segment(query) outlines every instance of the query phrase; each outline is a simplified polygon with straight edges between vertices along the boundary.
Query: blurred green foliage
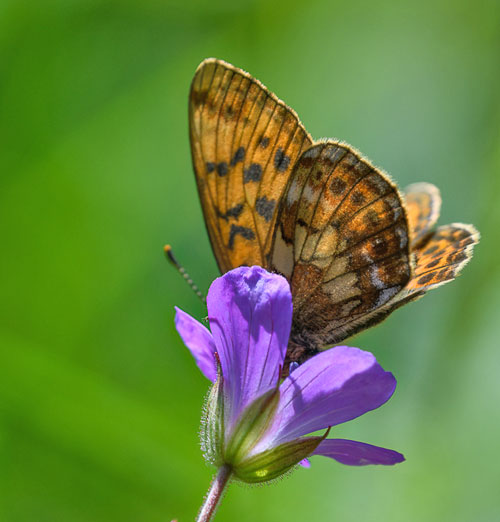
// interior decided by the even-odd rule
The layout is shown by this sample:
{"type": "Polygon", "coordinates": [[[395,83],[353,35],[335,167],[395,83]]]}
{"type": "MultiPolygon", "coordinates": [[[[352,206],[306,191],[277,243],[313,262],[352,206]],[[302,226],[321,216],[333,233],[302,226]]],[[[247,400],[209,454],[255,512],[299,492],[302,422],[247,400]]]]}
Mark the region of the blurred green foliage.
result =
{"type": "Polygon", "coordinates": [[[223,0],[214,2],[146,0],[1,0],[0,5],[0,289],[0,520],[8,522],[192,521],[213,474],[203,461],[198,442],[199,417],[207,385],[173,328],[174,303],[199,318],[206,313],[180,277],[163,261],[162,246],[167,241],[205,291],[217,272],[204,227],[192,171],[187,131],[187,94],[194,69],[205,56],[221,57],[253,73],[296,110],[313,137],[335,136],[355,145],[403,186],[413,181],[431,181],[441,188],[444,200],[441,223],[459,221],[476,223],[484,236],[473,260],[458,281],[395,313],[382,325],[351,342],[374,353],[399,379],[397,394],[384,408],[335,430],[334,434],[401,450],[408,461],[394,468],[350,468],[321,459],[282,482],[259,490],[232,486],[217,516],[220,521],[332,520],[337,521],[491,521],[500,519],[498,440],[500,435],[499,263],[500,191],[500,4],[495,0],[424,0],[414,3],[385,0],[379,2],[223,0]]]}

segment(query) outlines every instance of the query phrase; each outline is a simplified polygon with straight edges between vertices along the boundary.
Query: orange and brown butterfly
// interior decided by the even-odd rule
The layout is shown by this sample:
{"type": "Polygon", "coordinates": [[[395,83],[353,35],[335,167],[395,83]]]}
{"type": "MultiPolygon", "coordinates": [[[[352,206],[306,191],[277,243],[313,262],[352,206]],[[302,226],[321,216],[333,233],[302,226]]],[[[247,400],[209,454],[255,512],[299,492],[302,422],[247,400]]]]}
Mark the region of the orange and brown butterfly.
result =
{"type": "Polygon", "coordinates": [[[379,322],[400,306],[424,295],[427,291],[454,279],[471,257],[480,235],[473,226],[457,223],[433,229],[439,215],[441,200],[438,189],[430,183],[413,184],[402,194],[388,176],[374,166],[349,145],[333,140],[314,141],[302,125],[296,113],[251,75],[221,60],[207,59],[200,64],[193,79],[189,99],[189,121],[193,165],[206,224],[215,256],[221,273],[242,265],[259,265],[284,275],[290,281],[294,310],[288,360],[301,362],[325,347],[339,343],[348,337],[379,322]]]}

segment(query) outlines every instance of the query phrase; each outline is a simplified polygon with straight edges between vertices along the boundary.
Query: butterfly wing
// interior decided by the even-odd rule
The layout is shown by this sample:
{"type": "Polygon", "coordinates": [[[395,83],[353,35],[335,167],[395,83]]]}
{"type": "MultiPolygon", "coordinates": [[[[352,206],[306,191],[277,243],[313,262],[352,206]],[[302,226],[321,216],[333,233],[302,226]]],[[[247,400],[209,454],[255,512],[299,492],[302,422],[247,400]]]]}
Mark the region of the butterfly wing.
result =
{"type": "Polygon", "coordinates": [[[405,199],[408,221],[411,233],[411,244],[412,248],[416,247],[422,242],[438,220],[441,206],[441,196],[438,188],[430,183],[421,182],[413,184],[407,187],[405,191],[405,199]]]}
{"type": "Polygon", "coordinates": [[[455,279],[459,273],[472,257],[474,245],[478,243],[480,238],[479,232],[471,225],[456,223],[440,227],[428,237],[425,243],[415,250],[416,266],[414,275],[404,290],[412,294],[430,290],[455,279]]]}
{"type": "MultiPolygon", "coordinates": [[[[403,290],[396,295],[385,305],[375,310],[365,317],[361,328],[365,329],[380,323],[390,314],[403,305],[416,300],[424,296],[426,292],[455,279],[472,257],[474,246],[479,242],[480,236],[479,232],[471,225],[456,223],[440,227],[434,232],[427,235],[426,241],[413,251],[416,262],[414,274],[403,290]]],[[[357,319],[353,318],[353,324],[357,325],[357,319]]],[[[348,323],[346,329],[352,328],[348,323]]]]}
{"type": "Polygon", "coordinates": [[[331,141],[314,144],[294,112],[250,75],[220,60],[208,59],[199,66],[192,83],[189,101],[190,137],[194,169],[207,229],[219,267],[223,273],[237,266],[257,264],[284,274],[291,283],[294,306],[294,315],[288,359],[302,361],[324,346],[336,343],[382,320],[398,307],[423,295],[429,290],[454,279],[471,257],[474,245],[479,241],[479,233],[472,225],[454,224],[432,230],[439,215],[441,200],[438,189],[429,183],[414,184],[407,188],[405,202],[387,176],[377,170],[347,145],[331,141]]]}
{"type": "Polygon", "coordinates": [[[403,289],[411,278],[412,270],[407,219],[403,202],[394,184],[382,173],[363,159],[347,145],[330,141],[314,145],[303,153],[297,163],[279,209],[278,222],[271,252],[271,268],[285,275],[291,283],[294,309],[294,316],[291,340],[291,360],[303,360],[324,345],[336,343],[362,329],[373,311],[381,308],[403,289]]]}
{"type": "Polygon", "coordinates": [[[189,100],[189,114],[191,149],[196,179],[207,228],[216,259],[222,273],[240,265],[256,265],[267,266],[278,207],[293,167],[302,151],[311,145],[312,141],[293,110],[288,107],[258,81],[243,71],[220,60],[208,59],[200,64],[193,79],[189,100]]]}

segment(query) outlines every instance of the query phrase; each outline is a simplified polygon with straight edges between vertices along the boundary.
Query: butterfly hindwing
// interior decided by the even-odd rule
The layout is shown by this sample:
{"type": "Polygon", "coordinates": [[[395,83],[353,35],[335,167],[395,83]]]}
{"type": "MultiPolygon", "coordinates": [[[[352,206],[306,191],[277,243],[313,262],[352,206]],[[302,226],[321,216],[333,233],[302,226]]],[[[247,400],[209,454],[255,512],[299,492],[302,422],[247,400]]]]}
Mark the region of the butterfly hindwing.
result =
{"type": "Polygon", "coordinates": [[[199,193],[211,242],[220,270],[224,272],[240,265],[260,265],[265,266],[271,243],[279,203],[293,167],[301,152],[313,142],[295,113],[259,82],[243,71],[220,60],[208,59],[199,66],[192,83],[189,106],[190,122],[190,133],[193,161],[199,193]]]}
{"type": "Polygon", "coordinates": [[[297,163],[282,201],[270,261],[271,269],[283,273],[291,283],[294,308],[292,341],[311,350],[345,338],[363,327],[363,318],[384,305],[406,285],[412,275],[412,267],[407,220],[402,200],[396,188],[388,178],[362,158],[347,145],[331,141],[314,145],[304,152],[297,163]]]}
{"type": "Polygon", "coordinates": [[[411,246],[416,247],[421,243],[437,221],[439,217],[441,205],[441,196],[438,188],[431,183],[420,182],[408,186],[405,191],[405,204],[411,235],[411,246]]]}
{"type": "Polygon", "coordinates": [[[457,223],[449,225],[438,227],[419,248],[415,250],[416,261],[415,274],[406,287],[406,291],[413,292],[427,291],[454,279],[472,257],[474,245],[479,242],[479,233],[473,226],[457,223]]]}
{"type": "Polygon", "coordinates": [[[416,260],[416,264],[413,276],[402,291],[400,292],[384,306],[372,312],[366,319],[365,328],[373,326],[381,322],[391,313],[405,304],[416,300],[424,296],[426,292],[453,280],[458,276],[460,272],[472,257],[474,246],[479,242],[480,234],[472,225],[466,225],[457,223],[440,227],[434,232],[428,234],[424,243],[418,248],[413,251],[416,260]]]}

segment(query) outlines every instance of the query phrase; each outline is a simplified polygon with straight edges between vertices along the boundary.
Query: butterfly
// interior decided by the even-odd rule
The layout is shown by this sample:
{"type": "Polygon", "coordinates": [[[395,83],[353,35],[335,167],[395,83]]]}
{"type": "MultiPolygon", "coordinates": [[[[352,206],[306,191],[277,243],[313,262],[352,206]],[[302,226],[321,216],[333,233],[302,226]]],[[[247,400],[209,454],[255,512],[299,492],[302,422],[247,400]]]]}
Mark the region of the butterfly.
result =
{"type": "Polygon", "coordinates": [[[380,322],[396,309],[423,296],[426,292],[454,279],[471,257],[480,234],[473,226],[459,223],[433,228],[440,214],[440,191],[431,183],[415,183],[401,193],[391,179],[348,144],[330,139],[314,141],[301,123],[295,112],[251,75],[221,60],[205,59],[196,70],[189,96],[189,124],[193,166],[206,225],[217,263],[222,273],[242,265],[258,265],[285,276],[290,283],[293,301],[293,324],[287,356],[289,362],[302,362],[316,353],[380,322]]]}

